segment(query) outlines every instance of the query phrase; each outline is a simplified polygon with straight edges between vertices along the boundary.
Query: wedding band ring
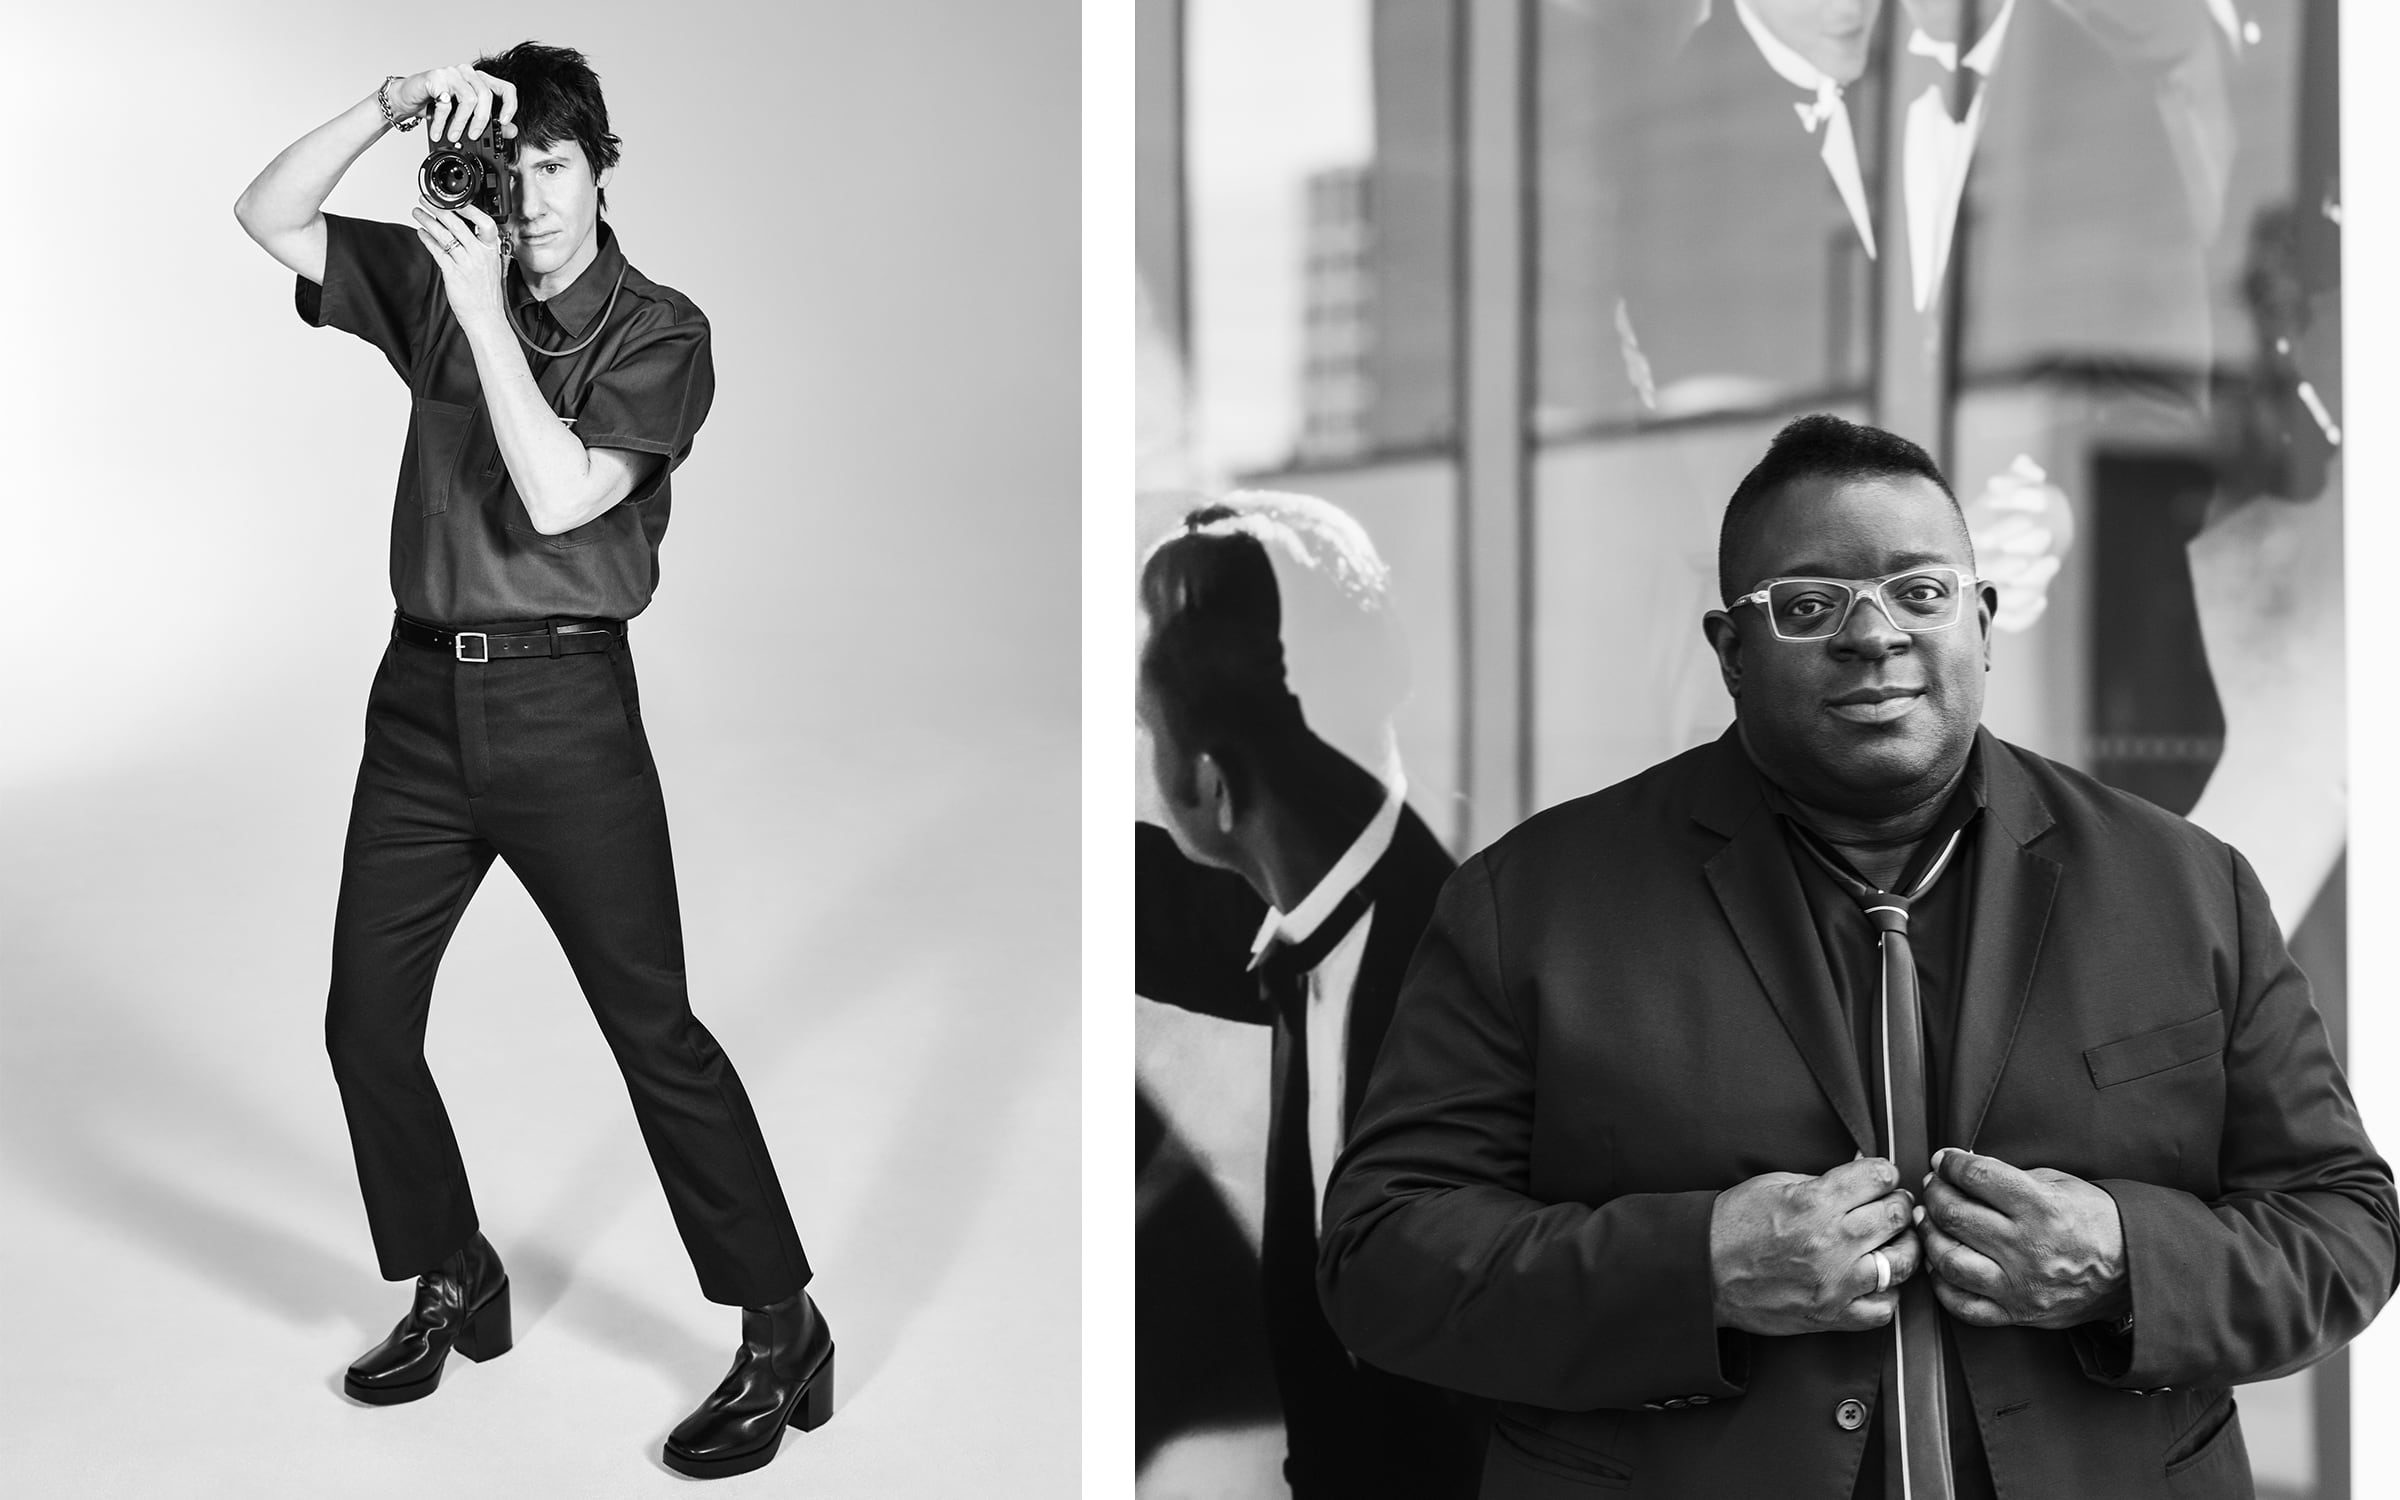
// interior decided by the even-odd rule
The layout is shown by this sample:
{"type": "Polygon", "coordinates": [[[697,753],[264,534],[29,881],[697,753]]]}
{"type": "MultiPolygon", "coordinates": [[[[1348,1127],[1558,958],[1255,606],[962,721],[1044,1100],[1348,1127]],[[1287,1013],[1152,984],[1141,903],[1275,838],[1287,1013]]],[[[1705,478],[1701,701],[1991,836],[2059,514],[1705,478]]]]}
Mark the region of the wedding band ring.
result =
{"type": "Polygon", "coordinates": [[[1889,1259],[1881,1249],[1870,1252],[1876,1264],[1877,1281],[1874,1291],[1879,1294],[1888,1290],[1892,1282],[1892,1273],[1889,1259]]]}

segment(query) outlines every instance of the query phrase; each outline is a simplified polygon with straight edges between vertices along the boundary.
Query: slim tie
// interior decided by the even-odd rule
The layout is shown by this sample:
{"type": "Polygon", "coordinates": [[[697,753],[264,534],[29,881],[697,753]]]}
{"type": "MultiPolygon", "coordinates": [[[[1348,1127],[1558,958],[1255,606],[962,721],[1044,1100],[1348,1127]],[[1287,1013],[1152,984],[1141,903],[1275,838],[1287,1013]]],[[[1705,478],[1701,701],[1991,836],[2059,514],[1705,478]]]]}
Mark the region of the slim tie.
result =
{"type": "MultiPolygon", "coordinates": [[[[1879,937],[1881,965],[1877,1026],[1881,1062],[1883,1139],[1904,1183],[1921,1180],[1930,1167],[1925,1058],[1915,964],[1909,937],[1909,902],[1924,895],[1947,866],[1964,831],[1954,832],[1907,895],[1876,890],[1840,867],[1806,838],[1801,843],[1858,902],[1879,937]]],[[[1886,1495],[1893,1500],[1952,1500],[1953,1490],[1939,1307],[1928,1276],[1917,1275],[1901,1287],[1884,1386],[1895,1403],[1886,1423],[1886,1495]]]]}
{"type": "Polygon", "coordinates": [[[1279,1029],[1285,1040],[1275,1061],[1269,1144],[1269,1238],[1296,1237],[1291,1245],[1262,1246],[1262,1257],[1284,1249],[1303,1255],[1313,1268],[1318,1208],[1309,1141],[1310,1060],[1307,1043],[1309,977],[1373,905],[1372,893],[1363,886],[1353,891],[1308,938],[1298,943],[1277,942],[1258,961],[1259,982],[1267,1009],[1282,1022],[1279,1029]]]}

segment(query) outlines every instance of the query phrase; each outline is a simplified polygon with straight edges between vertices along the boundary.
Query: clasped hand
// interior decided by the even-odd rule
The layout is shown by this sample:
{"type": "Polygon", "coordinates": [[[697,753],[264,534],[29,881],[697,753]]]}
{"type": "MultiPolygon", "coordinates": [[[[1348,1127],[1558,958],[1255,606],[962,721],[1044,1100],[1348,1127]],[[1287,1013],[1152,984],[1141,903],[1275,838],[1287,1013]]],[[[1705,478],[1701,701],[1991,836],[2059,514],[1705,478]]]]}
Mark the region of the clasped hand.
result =
{"type": "Polygon", "coordinates": [[[1862,1330],[1888,1324],[1896,1311],[1899,1286],[1918,1270],[1921,1250],[1910,1229],[1913,1196],[1899,1186],[1899,1171],[1887,1159],[1863,1157],[1816,1177],[1778,1171],[1754,1177],[1719,1195],[1712,1212],[1710,1244],[1717,1324],[1766,1335],[1862,1330]],[[1878,1251],[1889,1265],[1888,1279],[1876,1264],[1878,1251]]]}
{"type": "Polygon", "coordinates": [[[1887,1159],[1862,1157],[1823,1174],[1767,1173],[1721,1193],[1712,1213],[1710,1247],[1717,1324],[1771,1336],[1886,1326],[1897,1311],[1898,1287],[1924,1268],[1942,1307],[1965,1323],[2063,1328],[2116,1315],[2126,1304],[2122,1230],[2112,1197],[2091,1184],[2049,1168],[2021,1171],[1997,1159],[1949,1148],[1937,1154],[1921,1208],[1887,1159]],[[1889,1268],[1888,1282],[1876,1266],[1879,1251],[1889,1268]]]}
{"type": "Polygon", "coordinates": [[[1919,1233],[1937,1300],[1954,1318],[1979,1326],[2017,1325],[2057,1330],[2116,1317],[2130,1307],[2121,1219],[2113,1197],[2092,1183],[2048,1167],[2022,1170],[1996,1158],[1949,1147],[1937,1152],[1926,1181],[1919,1233]]]}

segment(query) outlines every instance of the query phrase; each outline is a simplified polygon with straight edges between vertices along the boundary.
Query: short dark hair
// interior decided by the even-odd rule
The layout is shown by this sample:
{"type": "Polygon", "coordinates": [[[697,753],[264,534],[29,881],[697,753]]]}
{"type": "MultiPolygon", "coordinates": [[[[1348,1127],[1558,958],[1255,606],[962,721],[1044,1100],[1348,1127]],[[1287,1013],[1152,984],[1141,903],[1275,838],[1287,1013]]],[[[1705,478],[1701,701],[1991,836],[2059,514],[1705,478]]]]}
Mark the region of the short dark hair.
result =
{"type": "Polygon", "coordinates": [[[1760,512],[1793,482],[1809,478],[1854,479],[1913,476],[1930,480],[1950,503],[1963,537],[1968,535],[1962,509],[1945,477],[1926,450],[1902,436],[1823,412],[1795,418],[1776,434],[1763,457],[1737,485],[1725,508],[1718,545],[1718,574],[1722,602],[1730,609],[1735,596],[1755,580],[1735,577],[1738,554],[1760,512]]]}
{"type": "MultiPolygon", "coordinates": [[[[545,148],[572,138],[585,156],[595,179],[619,160],[620,137],[610,132],[600,81],[583,54],[572,48],[547,46],[529,39],[501,53],[477,59],[473,67],[515,85],[518,96],[516,144],[545,148]]],[[[600,190],[600,207],[605,211],[605,189],[600,190]]]]}
{"type": "MultiPolygon", "coordinates": [[[[1263,492],[1240,492],[1186,513],[1179,531],[1154,549],[1143,566],[1139,599],[1150,627],[1139,666],[1168,730],[1187,758],[1205,752],[1254,776],[1312,729],[1295,689],[1285,626],[1294,624],[1315,717],[1331,721],[1315,727],[1347,751],[1374,758],[1388,747],[1391,716],[1406,693],[1405,656],[1388,609],[1388,573],[1362,527],[1343,510],[1315,497],[1263,492]]],[[[1170,789],[1186,801],[1194,794],[1187,783],[1170,789]]]]}

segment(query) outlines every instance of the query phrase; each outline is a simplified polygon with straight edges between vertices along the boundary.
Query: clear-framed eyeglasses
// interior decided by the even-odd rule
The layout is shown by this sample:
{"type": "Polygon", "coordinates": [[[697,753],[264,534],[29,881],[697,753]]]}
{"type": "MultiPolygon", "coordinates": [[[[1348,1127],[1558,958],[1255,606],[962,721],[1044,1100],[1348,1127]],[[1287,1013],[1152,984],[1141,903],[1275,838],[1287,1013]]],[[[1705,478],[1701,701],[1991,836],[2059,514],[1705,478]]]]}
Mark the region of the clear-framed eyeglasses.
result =
{"type": "Polygon", "coordinates": [[[1753,603],[1762,609],[1776,638],[1789,641],[1827,640],[1842,633],[1860,599],[1872,600],[1895,629],[1911,634],[1936,632],[1955,626],[1965,615],[1965,601],[1981,579],[1953,566],[1928,566],[1867,580],[1796,577],[1769,578],[1732,602],[1734,607],[1753,603]]]}

